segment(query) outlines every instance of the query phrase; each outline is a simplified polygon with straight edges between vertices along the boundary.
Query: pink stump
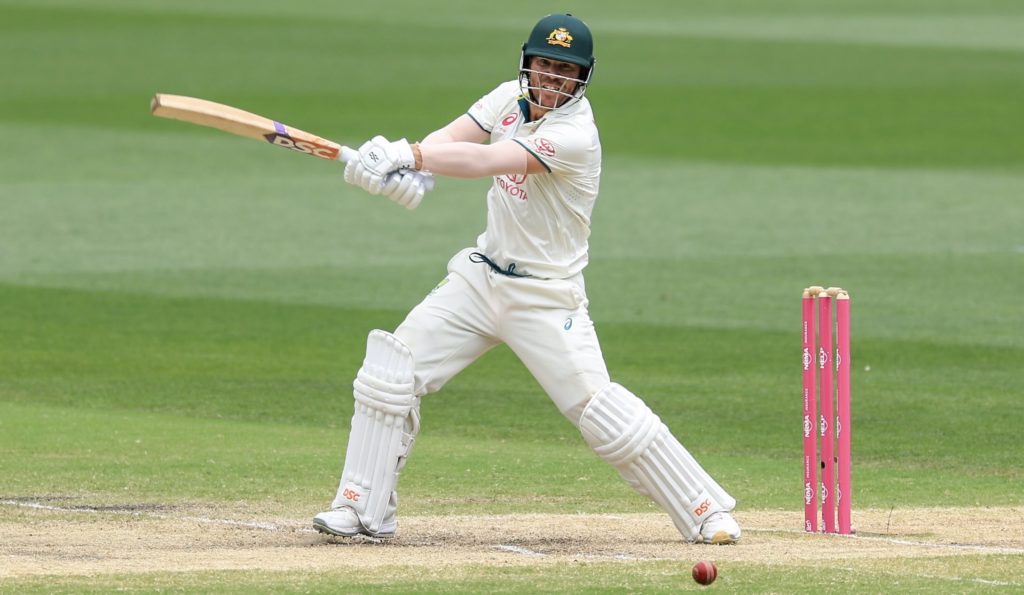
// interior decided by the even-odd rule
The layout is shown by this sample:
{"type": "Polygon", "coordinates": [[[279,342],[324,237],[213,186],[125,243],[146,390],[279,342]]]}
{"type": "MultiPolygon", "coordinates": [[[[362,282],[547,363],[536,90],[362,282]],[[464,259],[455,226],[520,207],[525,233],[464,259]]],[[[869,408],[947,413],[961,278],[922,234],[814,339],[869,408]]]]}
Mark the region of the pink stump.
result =
{"type": "Polygon", "coordinates": [[[851,523],[851,502],[852,496],[851,473],[851,390],[850,376],[852,362],[850,346],[850,301],[848,293],[839,293],[836,300],[837,330],[836,371],[838,377],[837,418],[838,456],[838,480],[839,484],[838,505],[839,533],[850,534],[852,530],[851,523]]]}
{"type": "Polygon", "coordinates": [[[832,323],[832,297],[826,293],[818,297],[818,331],[819,335],[818,352],[818,361],[820,373],[820,418],[819,422],[821,465],[821,489],[823,530],[828,533],[836,533],[834,446],[834,389],[832,363],[833,328],[832,323]]]}
{"type": "Polygon", "coordinates": [[[804,290],[802,304],[803,323],[802,327],[803,351],[802,355],[803,373],[803,447],[804,451],[803,464],[803,472],[805,507],[805,532],[817,532],[817,479],[816,468],[817,464],[815,423],[816,419],[816,395],[814,304],[814,295],[808,290],[804,290]]]}

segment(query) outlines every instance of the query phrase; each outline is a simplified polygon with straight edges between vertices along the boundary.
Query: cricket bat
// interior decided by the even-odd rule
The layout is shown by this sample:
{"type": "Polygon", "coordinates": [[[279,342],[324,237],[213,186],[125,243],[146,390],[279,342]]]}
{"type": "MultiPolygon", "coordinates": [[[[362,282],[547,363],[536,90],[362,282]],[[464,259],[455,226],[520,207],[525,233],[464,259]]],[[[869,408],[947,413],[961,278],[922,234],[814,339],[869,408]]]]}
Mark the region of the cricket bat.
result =
{"type": "Polygon", "coordinates": [[[158,93],[151,100],[151,113],[155,116],[183,121],[220,130],[237,135],[263,141],[295,151],[330,160],[348,161],[358,156],[357,151],[329,140],[324,139],[302,130],[288,126],[265,117],[230,106],[198,98],[158,93]]]}
{"type": "MultiPolygon", "coordinates": [[[[158,93],[151,99],[151,113],[155,116],[183,121],[213,128],[241,136],[265,141],[278,146],[325,159],[347,162],[358,157],[358,151],[332,141],[324,139],[302,130],[288,126],[268,118],[227,105],[192,97],[158,93]]],[[[428,177],[425,182],[427,191],[434,188],[434,179],[428,177]]]]}

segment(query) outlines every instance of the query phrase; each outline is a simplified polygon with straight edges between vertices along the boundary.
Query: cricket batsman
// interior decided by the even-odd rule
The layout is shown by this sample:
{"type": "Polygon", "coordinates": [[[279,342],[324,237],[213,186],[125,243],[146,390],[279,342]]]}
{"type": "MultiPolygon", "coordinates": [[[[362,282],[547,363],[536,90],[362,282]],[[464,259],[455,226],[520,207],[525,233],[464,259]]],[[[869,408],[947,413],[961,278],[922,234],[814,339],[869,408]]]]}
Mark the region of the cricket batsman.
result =
{"type": "Polygon", "coordinates": [[[347,162],[345,181],[413,209],[422,201],[430,175],[494,179],[487,196],[487,225],[474,244],[451,257],[445,279],[413,309],[393,333],[375,329],[369,334],[365,358],[354,382],[355,409],[340,484],[330,509],[315,516],[313,527],[330,535],[389,537],[396,533],[397,481],[419,431],[421,397],[439,390],[453,377],[493,347],[507,343],[597,455],[614,467],[629,485],[664,508],[687,543],[730,544],[739,541],[742,532],[731,514],[736,501],[705,471],[643,400],[610,379],[589,310],[582,270],[587,266],[591,216],[598,195],[602,154],[598,131],[586,92],[594,74],[593,38],[587,25],[574,15],[556,13],[539,20],[522,47],[518,79],[504,82],[470,106],[467,112],[417,143],[374,137],[360,147],[358,158],[347,162]]]}

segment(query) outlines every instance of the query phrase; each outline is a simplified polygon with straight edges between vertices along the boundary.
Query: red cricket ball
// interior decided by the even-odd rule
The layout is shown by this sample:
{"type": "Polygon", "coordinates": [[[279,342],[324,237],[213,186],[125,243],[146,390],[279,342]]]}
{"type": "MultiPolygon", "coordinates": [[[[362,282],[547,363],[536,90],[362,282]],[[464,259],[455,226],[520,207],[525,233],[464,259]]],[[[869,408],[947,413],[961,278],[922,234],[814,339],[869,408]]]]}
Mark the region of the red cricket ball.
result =
{"type": "Polygon", "coordinates": [[[702,585],[709,585],[715,581],[718,572],[717,568],[713,562],[706,560],[697,562],[693,567],[692,572],[693,579],[698,583],[702,585]]]}

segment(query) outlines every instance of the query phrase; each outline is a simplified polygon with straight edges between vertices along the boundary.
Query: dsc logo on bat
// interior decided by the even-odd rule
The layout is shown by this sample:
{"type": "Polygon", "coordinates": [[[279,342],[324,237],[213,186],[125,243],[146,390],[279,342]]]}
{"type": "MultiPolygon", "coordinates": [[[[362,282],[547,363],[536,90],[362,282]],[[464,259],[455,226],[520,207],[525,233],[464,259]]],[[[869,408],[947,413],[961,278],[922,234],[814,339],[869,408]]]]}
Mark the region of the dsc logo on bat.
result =
{"type": "Polygon", "coordinates": [[[308,141],[296,140],[288,136],[274,133],[265,135],[266,140],[275,145],[283,147],[300,152],[327,159],[337,159],[338,153],[338,149],[319,145],[308,141]]]}

